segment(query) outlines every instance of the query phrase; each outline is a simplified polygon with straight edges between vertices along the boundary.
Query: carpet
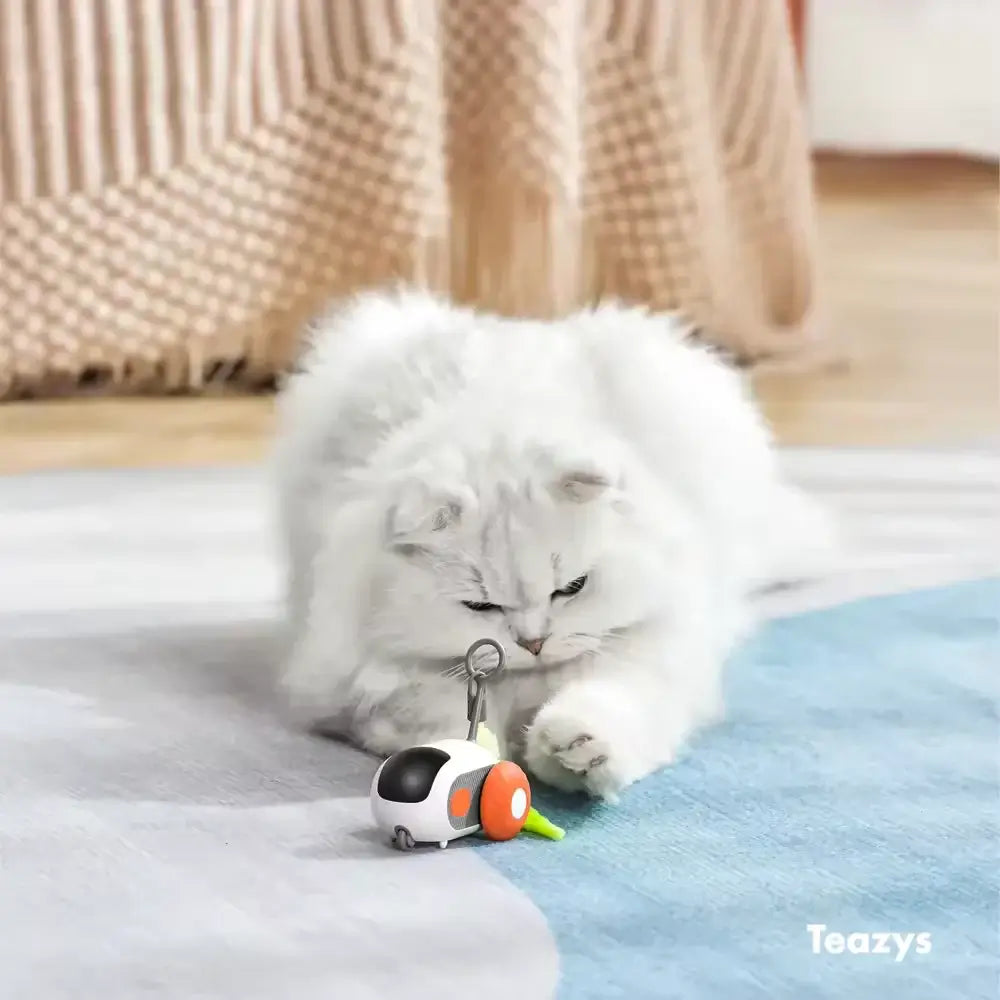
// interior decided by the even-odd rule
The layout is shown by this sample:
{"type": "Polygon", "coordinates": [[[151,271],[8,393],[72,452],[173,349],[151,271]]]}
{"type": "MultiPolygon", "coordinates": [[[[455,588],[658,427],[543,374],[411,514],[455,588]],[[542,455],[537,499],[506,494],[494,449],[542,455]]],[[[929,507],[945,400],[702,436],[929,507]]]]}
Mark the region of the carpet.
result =
{"type": "Polygon", "coordinates": [[[278,582],[261,473],[253,469],[44,474],[0,479],[0,997],[11,998],[362,998],[537,997],[874,1000],[894,992],[910,1000],[994,998],[997,992],[998,860],[998,461],[990,452],[788,452],[789,470],[843,511],[851,554],[836,575],[762,598],[768,622],[728,668],[728,720],[700,737],[679,765],[630,789],[615,810],[542,794],[542,806],[569,829],[566,841],[460,842],[443,852],[397,855],[372,833],[365,798],[374,763],[357,752],[286,729],[271,711],[268,671],[278,582]]]}

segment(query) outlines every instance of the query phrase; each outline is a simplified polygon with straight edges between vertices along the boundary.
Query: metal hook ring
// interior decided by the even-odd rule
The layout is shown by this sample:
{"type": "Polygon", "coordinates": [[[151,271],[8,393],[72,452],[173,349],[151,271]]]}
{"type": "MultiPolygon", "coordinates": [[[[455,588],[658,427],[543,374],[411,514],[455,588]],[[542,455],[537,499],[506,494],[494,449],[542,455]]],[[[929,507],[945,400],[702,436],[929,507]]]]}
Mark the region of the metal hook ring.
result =
{"type": "Polygon", "coordinates": [[[470,680],[485,678],[490,674],[497,673],[505,667],[506,655],[503,646],[498,642],[490,638],[484,638],[472,644],[467,651],[464,660],[465,668],[470,680]],[[484,647],[491,647],[498,655],[498,664],[489,672],[473,667],[472,658],[477,651],[484,647]]]}

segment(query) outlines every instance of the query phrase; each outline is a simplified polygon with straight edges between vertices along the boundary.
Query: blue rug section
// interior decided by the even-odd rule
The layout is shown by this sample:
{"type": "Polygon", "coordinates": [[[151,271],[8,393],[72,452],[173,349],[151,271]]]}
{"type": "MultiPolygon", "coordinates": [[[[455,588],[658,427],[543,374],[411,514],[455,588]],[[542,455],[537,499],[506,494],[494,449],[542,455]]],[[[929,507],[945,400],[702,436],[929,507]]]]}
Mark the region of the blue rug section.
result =
{"type": "MultiPolygon", "coordinates": [[[[483,844],[483,856],[541,908],[558,942],[561,964],[560,1000],[887,1000],[996,1000],[998,993],[998,787],[999,579],[861,601],[772,623],[732,664],[728,684],[728,723],[703,736],[685,762],[629,789],[618,807],[591,806],[541,793],[535,803],[568,829],[567,839],[557,845],[524,836],[509,844],[483,844]],[[873,934],[930,934],[930,952],[919,954],[916,940],[900,961],[898,945],[873,934]],[[868,932],[870,953],[846,952],[846,940],[821,941],[814,955],[813,937],[868,932]]],[[[865,937],[854,937],[852,948],[865,948],[865,937]]]]}

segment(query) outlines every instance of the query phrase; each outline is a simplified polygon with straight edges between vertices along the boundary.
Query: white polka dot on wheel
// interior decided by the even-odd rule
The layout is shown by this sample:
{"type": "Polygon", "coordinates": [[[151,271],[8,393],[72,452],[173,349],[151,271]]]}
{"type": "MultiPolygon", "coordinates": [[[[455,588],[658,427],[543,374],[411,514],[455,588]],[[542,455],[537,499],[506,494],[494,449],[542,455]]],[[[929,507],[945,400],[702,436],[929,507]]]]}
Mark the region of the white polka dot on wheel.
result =
{"type": "Polygon", "coordinates": [[[527,797],[526,792],[522,789],[518,788],[513,793],[511,799],[511,812],[514,818],[521,818],[527,810],[527,797]]]}

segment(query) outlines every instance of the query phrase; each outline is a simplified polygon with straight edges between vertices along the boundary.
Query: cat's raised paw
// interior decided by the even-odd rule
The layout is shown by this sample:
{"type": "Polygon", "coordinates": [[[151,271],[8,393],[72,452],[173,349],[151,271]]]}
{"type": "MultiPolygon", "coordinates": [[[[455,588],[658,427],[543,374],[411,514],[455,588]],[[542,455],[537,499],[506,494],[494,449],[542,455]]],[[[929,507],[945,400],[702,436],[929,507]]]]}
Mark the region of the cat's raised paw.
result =
{"type": "Polygon", "coordinates": [[[624,777],[616,767],[615,754],[607,741],[593,734],[592,729],[571,718],[543,711],[528,730],[525,745],[525,760],[530,770],[542,781],[566,791],[584,791],[592,796],[614,802],[626,783],[624,777]]]}

